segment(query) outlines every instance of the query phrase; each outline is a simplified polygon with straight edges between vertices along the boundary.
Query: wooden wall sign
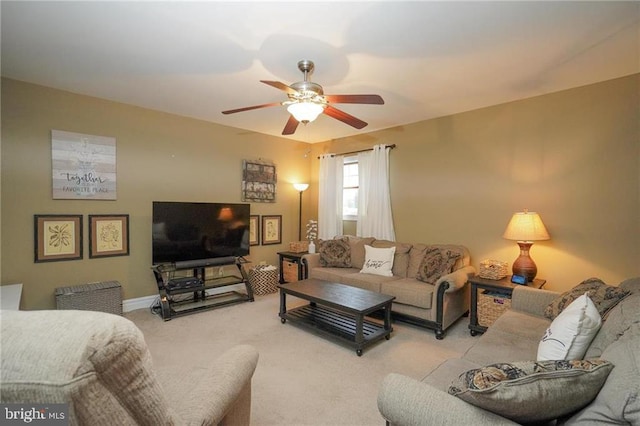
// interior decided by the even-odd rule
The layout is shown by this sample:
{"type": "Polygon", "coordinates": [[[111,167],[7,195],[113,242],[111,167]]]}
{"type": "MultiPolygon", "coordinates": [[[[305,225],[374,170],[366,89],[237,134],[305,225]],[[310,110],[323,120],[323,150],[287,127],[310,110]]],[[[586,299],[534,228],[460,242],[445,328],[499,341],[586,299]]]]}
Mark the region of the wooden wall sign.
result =
{"type": "Polygon", "coordinates": [[[53,199],[77,199],[116,200],[116,138],[82,134],[56,130],[52,130],[52,185],[53,199]]]}
{"type": "Polygon", "coordinates": [[[243,160],[242,201],[273,203],[276,201],[276,189],[277,179],[276,166],[271,162],[259,160],[243,160]]]}

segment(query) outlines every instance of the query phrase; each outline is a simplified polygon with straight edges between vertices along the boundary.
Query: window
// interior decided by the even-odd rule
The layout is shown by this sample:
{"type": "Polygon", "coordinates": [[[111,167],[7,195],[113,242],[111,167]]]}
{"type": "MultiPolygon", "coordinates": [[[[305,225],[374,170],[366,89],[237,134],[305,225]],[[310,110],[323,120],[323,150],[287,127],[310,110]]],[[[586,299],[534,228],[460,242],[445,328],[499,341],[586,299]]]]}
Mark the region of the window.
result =
{"type": "Polygon", "coordinates": [[[358,203],[359,181],[357,157],[345,157],[343,165],[343,220],[357,220],[358,210],[358,203]]]}

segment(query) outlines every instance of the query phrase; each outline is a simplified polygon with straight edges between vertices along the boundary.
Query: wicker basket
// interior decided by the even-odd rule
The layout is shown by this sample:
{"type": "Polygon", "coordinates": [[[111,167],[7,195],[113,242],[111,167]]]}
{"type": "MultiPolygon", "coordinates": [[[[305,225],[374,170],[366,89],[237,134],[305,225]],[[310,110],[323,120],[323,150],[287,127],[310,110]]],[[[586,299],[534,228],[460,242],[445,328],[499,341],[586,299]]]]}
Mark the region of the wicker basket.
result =
{"type": "Polygon", "coordinates": [[[263,295],[273,293],[277,291],[278,275],[278,270],[276,267],[267,265],[259,265],[249,270],[249,282],[255,295],[263,295]]]}
{"type": "Polygon", "coordinates": [[[295,242],[290,242],[289,247],[289,251],[297,253],[307,252],[308,250],[309,242],[307,241],[297,241],[295,242]]]}
{"type": "Polygon", "coordinates": [[[508,263],[496,260],[485,260],[480,263],[479,273],[477,274],[482,278],[495,280],[499,280],[503,278],[508,275],[508,263]]]}
{"type": "Polygon", "coordinates": [[[478,294],[477,308],[478,314],[478,324],[485,327],[491,326],[499,316],[501,316],[505,311],[511,307],[511,296],[512,295],[486,291],[486,290],[482,293],[478,294]]]}
{"type": "Polygon", "coordinates": [[[121,284],[117,281],[106,281],[67,287],[60,287],[55,289],[55,294],[57,309],[69,309],[99,311],[120,315],[123,313],[121,290],[121,284]]]}
{"type": "Polygon", "coordinates": [[[282,273],[284,281],[288,283],[295,282],[299,281],[299,264],[295,262],[291,261],[283,261],[283,269],[282,273]]]}

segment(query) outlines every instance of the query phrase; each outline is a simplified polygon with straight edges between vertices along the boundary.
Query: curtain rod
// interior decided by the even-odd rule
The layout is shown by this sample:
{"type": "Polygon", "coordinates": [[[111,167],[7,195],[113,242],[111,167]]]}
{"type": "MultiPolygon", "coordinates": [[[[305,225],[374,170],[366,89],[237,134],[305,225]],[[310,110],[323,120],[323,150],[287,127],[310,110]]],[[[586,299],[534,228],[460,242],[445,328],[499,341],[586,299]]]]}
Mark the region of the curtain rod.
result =
{"type": "MultiPolygon", "coordinates": [[[[372,148],[368,148],[370,149],[365,149],[337,154],[331,154],[332,157],[339,156],[343,156],[360,153],[363,152],[371,151],[374,149],[372,148]]],[[[392,144],[390,145],[385,145],[385,149],[386,148],[394,149],[396,146],[396,144],[392,144]]],[[[316,158],[320,159],[320,155],[316,158]]]]}

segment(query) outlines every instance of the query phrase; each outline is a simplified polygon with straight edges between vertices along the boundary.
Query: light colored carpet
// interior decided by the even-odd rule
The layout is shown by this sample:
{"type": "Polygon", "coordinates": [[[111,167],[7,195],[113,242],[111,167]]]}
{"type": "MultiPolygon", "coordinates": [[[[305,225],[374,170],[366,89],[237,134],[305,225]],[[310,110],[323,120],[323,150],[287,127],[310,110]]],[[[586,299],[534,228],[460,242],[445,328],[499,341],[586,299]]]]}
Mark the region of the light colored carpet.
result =
{"type": "MultiPolygon", "coordinates": [[[[436,340],[433,331],[398,322],[394,323],[394,331],[390,340],[383,340],[365,349],[363,356],[358,357],[353,349],[305,330],[289,322],[282,324],[278,316],[279,298],[277,294],[256,297],[256,302],[232,305],[172,319],[166,322],[146,310],[131,311],[125,315],[143,331],[159,376],[174,377],[212,362],[227,349],[239,344],[251,344],[259,351],[259,361],[253,380],[252,425],[381,425],[385,423],[377,408],[377,395],[380,383],[388,373],[396,372],[420,379],[447,358],[461,356],[474,341],[467,330],[468,318],[462,318],[448,331],[444,340],[436,340]]],[[[288,302],[289,307],[303,302],[290,296],[288,302]]],[[[189,383],[183,383],[183,393],[190,392],[189,383]]]]}

